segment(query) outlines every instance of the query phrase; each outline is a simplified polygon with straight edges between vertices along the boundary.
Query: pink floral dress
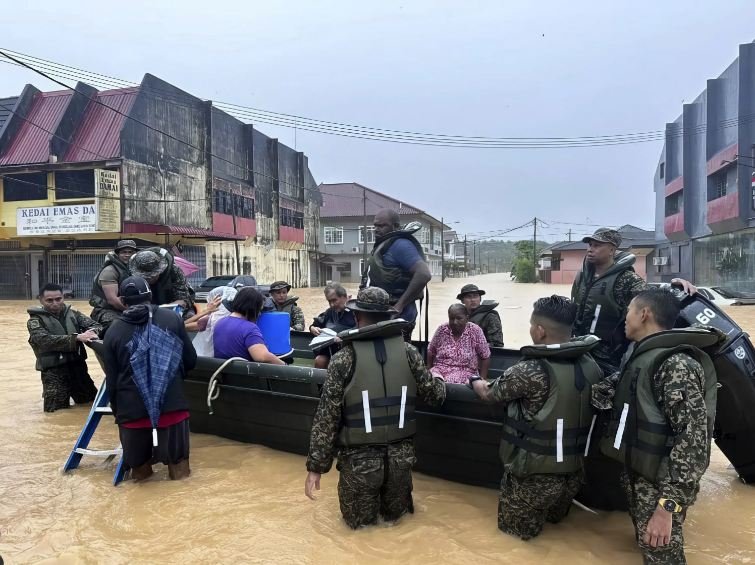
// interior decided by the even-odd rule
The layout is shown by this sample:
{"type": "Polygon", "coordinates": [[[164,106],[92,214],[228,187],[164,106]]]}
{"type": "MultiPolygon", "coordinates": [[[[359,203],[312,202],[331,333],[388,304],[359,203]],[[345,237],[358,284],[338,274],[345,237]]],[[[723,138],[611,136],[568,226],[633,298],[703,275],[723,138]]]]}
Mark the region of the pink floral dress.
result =
{"type": "Polygon", "coordinates": [[[478,375],[479,369],[479,360],[489,358],[491,354],[482,329],[470,321],[466,326],[464,331],[458,339],[454,338],[448,323],[443,324],[438,328],[429,345],[428,352],[436,357],[431,372],[443,377],[446,382],[466,384],[470,376],[478,375]]]}

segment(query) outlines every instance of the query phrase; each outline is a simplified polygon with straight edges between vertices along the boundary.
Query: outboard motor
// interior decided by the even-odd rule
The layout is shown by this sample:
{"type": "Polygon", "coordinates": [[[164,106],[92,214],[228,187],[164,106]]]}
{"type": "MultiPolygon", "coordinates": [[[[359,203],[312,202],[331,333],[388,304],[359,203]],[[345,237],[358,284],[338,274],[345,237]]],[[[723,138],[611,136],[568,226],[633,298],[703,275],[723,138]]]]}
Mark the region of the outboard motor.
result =
{"type": "Polygon", "coordinates": [[[733,465],[743,482],[748,483],[755,483],[755,350],[747,334],[725,313],[699,293],[688,295],[679,289],[672,287],[672,291],[680,301],[682,309],[677,323],[677,327],[686,327],[695,324],[711,326],[720,330],[727,335],[727,339],[717,352],[711,356],[715,366],[719,383],[714,438],[716,444],[733,465]]]}

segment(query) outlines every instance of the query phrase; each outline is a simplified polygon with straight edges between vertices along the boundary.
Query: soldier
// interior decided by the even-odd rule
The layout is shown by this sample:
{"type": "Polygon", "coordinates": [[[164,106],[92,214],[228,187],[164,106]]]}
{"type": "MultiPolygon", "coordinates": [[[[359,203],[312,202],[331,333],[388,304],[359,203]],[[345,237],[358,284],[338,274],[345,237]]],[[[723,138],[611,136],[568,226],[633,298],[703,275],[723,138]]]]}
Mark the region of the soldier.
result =
{"type": "Polygon", "coordinates": [[[538,535],[546,521],[556,523],[566,516],[583,480],[583,455],[587,450],[595,419],[590,404],[591,385],[600,381],[603,373],[589,354],[599,340],[594,336],[587,336],[570,341],[571,328],[576,312],[575,305],[565,297],[553,296],[535,301],[530,323],[530,335],[535,345],[522,347],[523,360],[508,369],[501,377],[489,384],[478,376],[470,379],[471,386],[481,399],[491,402],[502,402],[508,405],[503,427],[500,454],[504,469],[498,506],[498,526],[501,531],[527,540],[538,535]]]}
{"type": "Polygon", "coordinates": [[[131,274],[145,279],[150,286],[152,298],[151,302],[156,305],[173,304],[181,306],[183,318],[191,317],[193,308],[192,293],[184,274],[179,267],[174,264],[173,256],[164,248],[155,247],[145,250],[139,251],[131,257],[129,264],[131,274]]]}
{"type": "Polygon", "coordinates": [[[415,302],[422,297],[423,291],[432,276],[420,243],[409,232],[401,230],[399,213],[394,210],[383,209],[376,214],[373,222],[376,237],[373,249],[362,277],[361,288],[377,286],[388,293],[392,304],[398,312],[399,317],[407,321],[404,331],[405,340],[410,341],[418,313],[415,302]]]}
{"type": "Polygon", "coordinates": [[[99,324],[65,304],[62,287],[55,284],[46,284],[40,291],[39,299],[41,306],[27,309],[30,317],[26,325],[30,335],[29,342],[36,356],[36,370],[40,371],[43,387],[44,411],[49,412],[70,407],[69,397],[77,404],[92,403],[97,393],[97,389],[88,373],[86,362],[87,355],[84,344],[97,339],[102,328],[99,324]]]}
{"type": "Polygon", "coordinates": [[[100,323],[105,331],[114,320],[118,319],[126,307],[119,298],[119,286],[122,281],[129,276],[129,260],[138,250],[134,240],[119,240],[112,252],[108,252],[102,267],[94,279],[89,303],[93,308],[91,315],[92,319],[100,323]]]}
{"type": "Polygon", "coordinates": [[[680,310],[678,300],[665,289],[650,289],[639,293],[631,302],[626,317],[626,335],[633,343],[623,363],[621,373],[613,375],[593,387],[593,403],[597,409],[611,409],[611,418],[607,432],[601,441],[601,451],[624,465],[622,480],[629,502],[629,509],[634,523],[637,542],[647,563],[686,564],[683,547],[682,525],[688,507],[693,504],[699,489],[699,482],[709,463],[712,431],[715,418],[717,380],[711,359],[702,349],[715,348],[726,338],[720,331],[710,328],[673,329],[680,310]]]}
{"type": "Polygon", "coordinates": [[[305,320],[303,310],[297,305],[298,297],[294,296],[289,297],[287,293],[291,290],[291,285],[284,281],[276,281],[270,285],[270,294],[272,300],[266,300],[265,311],[269,311],[288,312],[290,316],[290,326],[292,330],[299,331],[304,331],[305,327],[305,320]]]}
{"type": "Polygon", "coordinates": [[[491,347],[504,347],[502,331],[502,324],[500,316],[494,309],[500,304],[492,300],[486,300],[481,302],[481,297],[486,294],[485,290],[479,289],[475,284],[468,284],[463,286],[457,297],[464,305],[469,313],[470,321],[481,327],[485,336],[486,340],[491,347]]]}
{"type": "MultiPolygon", "coordinates": [[[[582,270],[578,273],[573,284],[571,296],[577,307],[577,317],[574,324],[572,335],[594,334],[602,340],[591,353],[606,375],[616,372],[628,344],[624,334],[624,321],[630,301],[638,293],[648,288],[647,284],[634,270],[635,256],[626,252],[616,253],[623,239],[618,231],[607,228],[599,228],[590,236],[583,238],[588,247],[582,270]]],[[[581,502],[605,510],[627,510],[627,502],[619,482],[621,467],[597,451],[589,455],[586,467],[586,487],[578,497],[581,502]]],[[[673,279],[672,283],[681,285],[687,293],[695,293],[695,287],[683,279],[673,279]]]]}
{"type": "Polygon", "coordinates": [[[412,439],[415,432],[415,399],[418,394],[430,405],[440,405],[445,400],[446,392],[444,381],[430,376],[417,349],[402,340],[402,320],[388,320],[396,311],[390,307],[388,293],[375,287],[361,290],[356,300],[349,300],[348,307],[356,313],[358,330],[349,330],[340,335],[345,345],[331,360],[312,427],[305,485],[305,495],[314,500],[313,490],[320,490],[320,476],[331,469],[335,446],[338,447],[338,469],[340,473],[338,492],[341,512],[348,526],[354,529],[376,523],[379,515],[386,521],[396,520],[407,512],[413,512],[411,470],[416,458],[412,439]]]}

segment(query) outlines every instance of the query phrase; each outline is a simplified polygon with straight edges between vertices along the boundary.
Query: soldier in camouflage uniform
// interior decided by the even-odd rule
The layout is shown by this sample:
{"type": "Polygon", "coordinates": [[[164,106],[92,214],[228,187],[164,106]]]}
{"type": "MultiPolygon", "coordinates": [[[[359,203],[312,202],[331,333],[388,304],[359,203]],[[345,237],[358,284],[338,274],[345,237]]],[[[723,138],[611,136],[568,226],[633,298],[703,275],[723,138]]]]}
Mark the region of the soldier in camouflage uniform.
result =
{"type": "Polygon", "coordinates": [[[157,305],[174,304],[181,306],[183,319],[187,319],[193,315],[193,293],[183,272],[174,262],[173,257],[168,251],[163,248],[156,247],[140,251],[132,256],[129,263],[131,274],[145,279],[150,286],[152,294],[152,303],[157,305]]]}
{"type": "Polygon", "coordinates": [[[567,515],[573,498],[583,483],[583,456],[592,431],[594,417],[590,404],[591,385],[599,382],[603,373],[588,353],[599,341],[593,335],[570,341],[571,326],[577,309],[567,298],[553,295],[535,302],[530,324],[530,334],[535,345],[522,348],[523,360],[506,370],[503,375],[490,384],[476,376],[469,380],[480,399],[508,404],[504,422],[500,453],[504,469],[498,507],[498,528],[504,532],[527,540],[538,535],[546,522],[557,523],[567,515]]]}
{"type": "MultiPolygon", "coordinates": [[[[616,229],[600,228],[582,240],[588,247],[582,270],[576,275],[570,298],[577,304],[577,314],[572,335],[578,336],[592,333],[602,339],[592,354],[607,376],[617,371],[628,342],[624,335],[624,320],[629,305],[633,297],[649,286],[634,270],[635,256],[627,252],[617,252],[622,242],[622,236],[616,229]]],[[[619,483],[620,466],[597,452],[589,455],[586,467],[586,486],[578,498],[587,505],[606,510],[627,510],[627,503],[619,483]]],[[[687,293],[696,292],[695,287],[683,279],[673,279],[672,283],[681,285],[687,293]]]]}
{"type": "Polygon", "coordinates": [[[104,332],[114,321],[120,318],[121,314],[126,308],[118,296],[120,283],[129,276],[129,261],[132,255],[136,253],[138,249],[134,240],[119,240],[116,245],[114,251],[107,253],[103,266],[93,280],[91,295],[89,302],[93,307],[90,317],[101,324],[104,332]]]}
{"type": "Polygon", "coordinates": [[[290,326],[292,330],[299,331],[304,331],[305,327],[305,318],[302,308],[297,305],[298,297],[294,296],[289,297],[287,293],[291,290],[291,285],[284,281],[276,281],[270,285],[270,292],[271,300],[267,301],[263,311],[269,311],[288,312],[290,316],[290,326]]]}
{"type": "Polygon", "coordinates": [[[472,284],[468,284],[463,286],[457,297],[464,305],[469,313],[470,321],[478,325],[482,329],[489,346],[494,347],[504,347],[502,328],[502,324],[500,316],[495,310],[499,303],[492,300],[486,300],[481,302],[481,297],[486,294],[485,290],[479,289],[477,285],[472,284]]]}
{"type": "Polygon", "coordinates": [[[717,349],[726,336],[713,328],[690,328],[673,330],[680,308],[677,299],[667,290],[651,289],[639,293],[630,304],[626,319],[626,335],[633,343],[624,361],[621,373],[613,375],[593,387],[593,403],[596,408],[611,411],[611,422],[601,442],[601,451],[624,464],[622,483],[626,491],[637,540],[646,563],[685,564],[682,526],[688,507],[693,504],[699,489],[699,482],[709,463],[716,399],[716,378],[711,359],[702,349],[717,349]]]}
{"type": "Polygon", "coordinates": [[[356,300],[351,300],[347,305],[356,315],[359,332],[344,338],[344,347],[332,357],[312,427],[305,485],[305,495],[314,500],[314,490],[319,490],[321,474],[330,471],[336,447],[340,474],[338,489],[341,512],[348,526],[354,529],[377,522],[378,517],[392,521],[413,510],[411,469],[415,462],[415,452],[412,437],[415,431],[414,398],[419,395],[430,405],[441,405],[446,395],[445,383],[428,372],[418,351],[401,338],[402,320],[387,321],[395,311],[390,307],[388,294],[380,288],[370,287],[360,291],[356,300]]]}
{"type": "Polygon", "coordinates": [[[97,389],[88,373],[84,344],[97,339],[102,326],[86,316],[72,309],[64,303],[62,286],[47,283],[41,290],[39,297],[41,307],[28,308],[30,318],[26,324],[30,335],[29,342],[37,358],[36,369],[41,372],[41,378],[43,386],[44,411],[49,412],[70,407],[70,397],[77,404],[92,403],[97,393],[97,389]]]}

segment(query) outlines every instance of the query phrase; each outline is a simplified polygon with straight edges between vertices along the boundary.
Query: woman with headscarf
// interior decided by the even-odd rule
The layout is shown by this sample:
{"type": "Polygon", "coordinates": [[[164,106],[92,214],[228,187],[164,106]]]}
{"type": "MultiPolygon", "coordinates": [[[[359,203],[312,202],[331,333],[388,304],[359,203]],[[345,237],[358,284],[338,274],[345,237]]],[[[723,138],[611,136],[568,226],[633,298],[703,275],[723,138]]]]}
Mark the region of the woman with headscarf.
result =
{"type": "Polygon", "coordinates": [[[199,356],[213,357],[214,353],[213,340],[213,336],[214,328],[218,321],[226,317],[231,314],[230,305],[237,293],[236,289],[226,286],[213,288],[207,295],[208,305],[202,313],[197,315],[196,320],[192,318],[186,322],[187,330],[191,331],[189,324],[193,322],[196,328],[197,334],[193,340],[193,344],[199,356]]]}
{"type": "Polygon", "coordinates": [[[428,368],[433,375],[441,377],[447,382],[454,383],[466,384],[471,376],[479,376],[486,380],[490,361],[490,350],[482,330],[479,326],[469,321],[469,314],[464,304],[452,304],[448,310],[448,316],[449,322],[441,325],[436,331],[428,347],[428,368]]]}

